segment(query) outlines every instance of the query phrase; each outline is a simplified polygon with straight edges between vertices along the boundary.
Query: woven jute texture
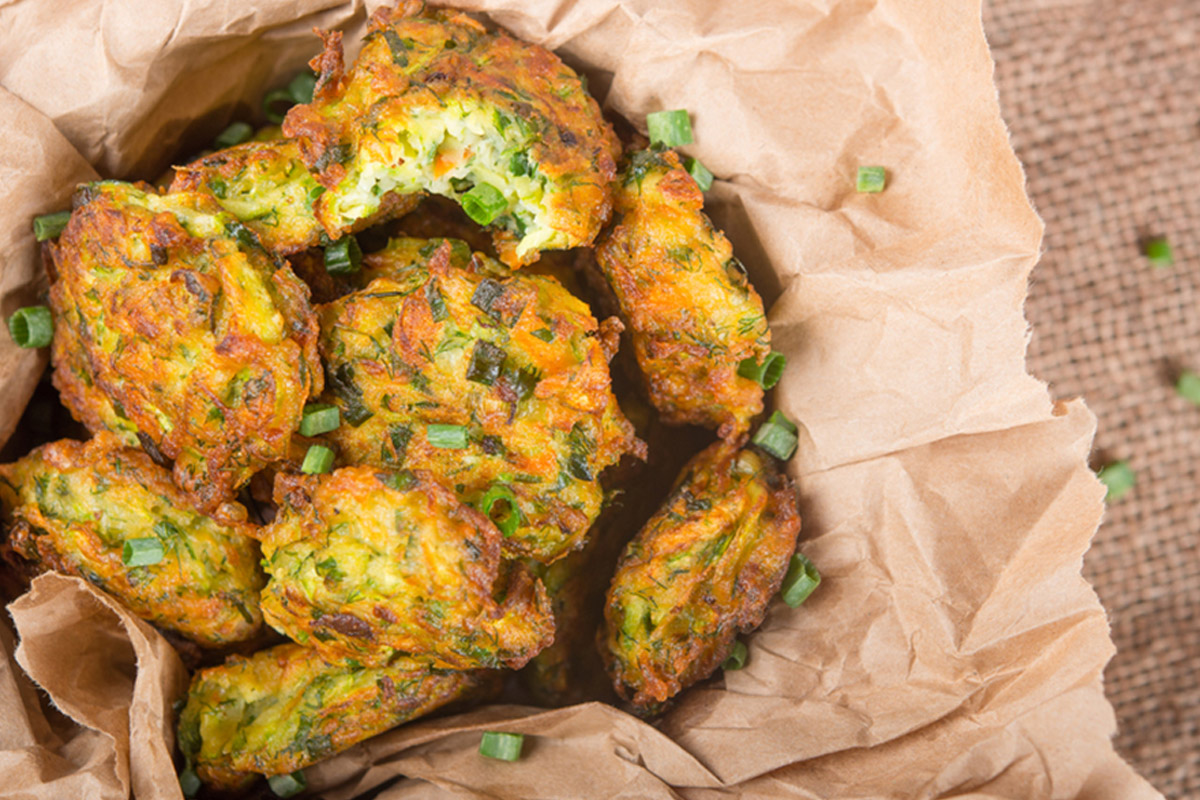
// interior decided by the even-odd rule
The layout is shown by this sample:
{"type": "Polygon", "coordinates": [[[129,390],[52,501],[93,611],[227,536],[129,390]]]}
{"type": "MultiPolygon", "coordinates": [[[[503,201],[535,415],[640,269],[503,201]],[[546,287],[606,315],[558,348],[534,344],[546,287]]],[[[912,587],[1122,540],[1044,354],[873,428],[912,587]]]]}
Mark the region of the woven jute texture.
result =
{"type": "Polygon", "coordinates": [[[1118,652],[1106,673],[1106,686],[1121,725],[1115,745],[1167,798],[1200,798],[1200,410],[1175,394],[1174,383],[1181,369],[1200,371],[1200,0],[991,0],[985,11],[985,28],[994,51],[1001,102],[1016,150],[1027,170],[1030,195],[1046,223],[1045,252],[1031,284],[1027,313],[1033,328],[1028,365],[1060,397],[1083,395],[1099,418],[1095,464],[1126,458],[1138,474],[1135,491],[1111,505],[1084,567],[1109,612],[1118,652]],[[1159,234],[1169,237],[1177,262],[1171,269],[1155,269],[1141,256],[1140,242],[1159,234]]]}

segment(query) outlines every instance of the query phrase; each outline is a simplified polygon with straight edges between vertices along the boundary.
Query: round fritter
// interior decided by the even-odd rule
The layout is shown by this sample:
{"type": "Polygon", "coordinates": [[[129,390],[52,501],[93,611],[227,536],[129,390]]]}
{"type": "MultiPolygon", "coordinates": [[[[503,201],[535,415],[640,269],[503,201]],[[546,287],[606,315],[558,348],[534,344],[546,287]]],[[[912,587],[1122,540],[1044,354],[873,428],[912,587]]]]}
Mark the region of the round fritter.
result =
{"type": "Polygon", "coordinates": [[[627,546],[607,595],[601,653],[618,694],[647,711],[712,673],[726,659],[739,632],[751,631],[761,623],[770,599],[777,593],[795,548],[800,525],[796,492],[787,479],[757,453],[720,442],[700,453],[686,466],[669,499],[627,546]]]}
{"type": "Polygon", "coordinates": [[[486,29],[472,18],[452,10],[425,11],[423,3],[408,1],[397,9],[382,9],[374,16],[359,56],[347,74],[343,72],[340,34],[325,34],[325,52],[310,63],[320,75],[312,104],[293,107],[282,126],[286,136],[299,141],[302,157],[327,191],[315,203],[316,214],[331,236],[338,236],[360,219],[375,213],[383,193],[427,191],[457,199],[476,221],[494,226],[500,259],[513,266],[534,262],[540,250],[570,248],[591,243],[609,216],[619,143],[577,74],[547,50],[486,29]]]}
{"type": "Polygon", "coordinates": [[[616,333],[607,325],[598,325],[586,306],[551,279],[520,274],[506,276],[498,265],[449,241],[394,240],[385,250],[365,259],[364,274],[378,276],[365,288],[321,308],[321,352],[327,363],[325,402],[339,405],[343,424],[330,436],[347,462],[428,470],[456,491],[465,502],[479,506],[489,499],[492,513],[516,510],[506,527],[504,553],[550,562],[581,544],[604,499],[597,476],[624,453],[644,454],[644,447],[621,412],[612,393],[608,360],[616,333]]]}
{"type": "Polygon", "coordinates": [[[770,336],[761,298],[747,280],[744,268],[733,255],[730,243],[702,212],[703,194],[673,151],[653,149],[634,152],[620,177],[614,226],[601,237],[596,250],[597,260],[614,291],[632,335],[635,351],[652,402],[668,422],[718,428],[722,439],[734,440],[748,429],[750,419],[762,410],[763,391],[756,381],[737,375],[740,362],[750,358],[760,365],[770,352],[770,336]]]}
{"type": "MultiPolygon", "coordinates": [[[[206,155],[185,166],[175,168],[175,177],[171,187],[172,192],[196,191],[211,194],[225,210],[241,221],[258,236],[264,247],[273,252],[287,254],[318,246],[326,237],[313,212],[313,202],[326,190],[318,184],[300,159],[297,145],[289,141],[251,141],[206,155]]],[[[402,195],[390,192],[381,197],[378,210],[349,227],[351,233],[388,218],[405,214],[413,209],[421,199],[419,194],[402,195]]]]}
{"type": "Polygon", "coordinates": [[[204,783],[218,789],[242,789],[259,775],[279,775],[294,772],[362,741],[453,702],[484,694],[495,681],[494,675],[484,671],[441,671],[402,660],[384,667],[368,668],[351,661],[327,663],[313,650],[289,642],[248,656],[232,656],[222,665],[201,670],[194,675],[178,727],[178,741],[186,761],[204,783]]]}
{"type": "Polygon", "coordinates": [[[135,435],[152,454],[175,460],[175,480],[206,509],[214,508],[262,467],[284,455],[308,398],[322,388],[323,374],[317,352],[317,323],[306,288],[283,261],[275,261],[261,248],[253,234],[204,193],[156,194],[142,186],[102,181],[80,189],[69,225],[51,250],[56,278],[49,296],[55,318],[54,381],[66,406],[94,432],[113,425],[130,442],[135,435]]]}
{"type": "Polygon", "coordinates": [[[261,627],[259,592],[266,581],[258,568],[259,552],[243,507],[235,503],[223,504],[211,517],[203,515],[172,482],[170,474],[139,449],[127,448],[114,434],[100,433],[87,443],[65,440],[42,446],[14,464],[0,466],[0,482],[9,484],[4,494],[12,502],[9,542],[14,550],[37,567],[79,576],[120,600],[136,615],[208,647],[251,639],[261,627]],[[145,561],[160,560],[140,566],[127,566],[123,558],[127,545],[145,561]]]}
{"type": "Polygon", "coordinates": [[[264,568],[271,577],[262,597],[264,618],[277,630],[331,658],[352,657],[363,664],[380,665],[398,654],[446,668],[519,667],[553,639],[553,619],[543,586],[518,564],[501,570],[500,533],[486,517],[464,504],[427,474],[355,466],[321,476],[278,475],[274,498],[280,509],[273,523],[261,530],[264,568]]]}

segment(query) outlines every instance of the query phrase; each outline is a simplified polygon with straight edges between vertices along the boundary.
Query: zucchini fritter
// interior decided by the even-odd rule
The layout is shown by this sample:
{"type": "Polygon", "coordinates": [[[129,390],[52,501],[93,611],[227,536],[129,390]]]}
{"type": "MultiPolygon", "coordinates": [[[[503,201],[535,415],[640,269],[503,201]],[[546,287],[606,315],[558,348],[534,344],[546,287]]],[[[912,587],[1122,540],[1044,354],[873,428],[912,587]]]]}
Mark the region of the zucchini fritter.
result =
{"type": "Polygon", "coordinates": [[[718,442],[696,456],[685,468],[668,501],[627,546],[608,593],[600,650],[618,694],[648,712],[686,687],[708,676],[728,655],[736,636],[760,625],[770,599],[777,593],[795,548],[800,524],[795,490],[770,462],[753,451],[718,442]]]}
{"type": "Polygon", "coordinates": [[[44,445],[14,464],[0,466],[0,482],[10,486],[4,493],[12,502],[9,541],[14,550],[37,567],[79,576],[117,598],[140,617],[206,646],[215,646],[251,639],[262,625],[258,594],[265,581],[258,567],[259,551],[241,505],[225,504],[210,517],[203,515],[171,481],[170,473],[139,449],[127,448],[116,435],[102,432],[87,443],[66,440],[44,445]],[[143,566],[126,566],[122,559],[125,544],[136,539],[161,552],[161,561],[143,566]]]}
{"type": "Polygon", "coordinates": [[[222,665],[196,672],[178,726],[179,747],[202,781],[218,789],[234,789],[246,786],[259,774],[270,776],[293,772],[452,702],[469,698],[487,688],[495,678],[485,671],[441,671],[404,661],[377,668],[364,667],[351,661],[328,664],[314,651],[289,642],[250,656],[232,656],[222,665]]]}
{"type": "Polygon", "coordinates": [[[756,382],[737,374],[740,361],[750,358],[761,364],[770,352],[770,336],[761,298],[748,282],[743,265],[733,256],[730,243],[702,212],[703,194],[673,151],[653,149],[633,153],[621,175],[616,197],[616,222],[597,244],[596,257],[615,293],[632,334],[635,352],[653,405],[673,424],[691,423],[718,429],[721,438],[731,441],[748,429],[750,419],[762,410],[763,390],[756,382]]]}
{"type": "MultiPolygon", "coordinates": [[[[320,245],[324,232],[313,213],[313,202],[326,190],[317,183],[301,160],[295,143],[288,141],[251,141],[206,155],[187,165],[176,169],[171,192],[197,191],[211,194],[224,209],[241,221],[258,236],[264,247],[275,253],[288,254],[320,245]]],[[[390,192],[380,198],[379,210],[348,227],[349,232],[355,232],[385,219],[405,214],[413,209],[421,199],[419,194],[402,195],[390,192]]]]}
{"type": "Polygon", "coordinates": [[[366,288],[320,308],[322,353],[328,371],[324,401],[340,406],[343,424],[330,436],[348,462],[427,470],[455,489],[464,501],[479,506],[488,495],[503,494],[502,510],[516,513],[504,541],[505,555],[530,557],[548,563],[580,545],[604,498],[597,476],[624,453],[644,454],[644,447],[619,409],[611,389],[608,359],[614,336],[611,327],[597,324],[586,306],[551,279],[519,273],[507,276],[500,265],[478,254],[471,256],[462,242],[400,239],[364,260],[363,279],[378,275],[366,288]]]}
{"type": "Polygon", "coordinates": [[[323,374],[317,352],[317,323],[306,288],[284,262],[271,259],[247,228],[221,208],[211,196],[198,193],[157,195],[144,186],[101,181],[81,188],[70,222],[51,251],[56,277],[49,296],[56,323],[52,354],[55,384],[72,414],[94,432],[113,426],[130,442],[135,437],[153,454],[175,460],[175,480],[207,510],[216,507],[261,468],[284,455],[308,398],[322,389],[323,374]]]}
{"type": "Polygon", "coordinates": [[[501,571],[499,531],[485,516],[458,501],[454,494],[423,473],[385,471],[360,465],[321,476],[278,475],[274,492],[279,511],[273,523],[262,530],[263,564],[270,577],[262,599],[264,617],[271,626],[329,658],[350,657],[376,667],[399,655],[446,668],[520,667],[553,639],[553,620],[544,588],[522,567],[513,563],[501,571]]]}
{"type": "Polygon", "coordinates": [[[314,204],[318,218],[333,238],[376,211],[383,193],[427,191],[457,199],[477,222],[493,225],[500,259],[513,266],[535,262],[540,250],[568,248],[590,244],[611,213],[610,191],[620,144],[577,74],[547,50],[486,29],[470,17],[451,10],[425,11],[423,3],[409,0],[396,9],[382,9],[374,15],[361,52],[348,73],[343,71],[340,33],[324,34],[325,52],[310,63],[320,75],[312,104],[293,107],[282,126],[286,137],[297,140],[305,162],[327,190],[314,204]]]}

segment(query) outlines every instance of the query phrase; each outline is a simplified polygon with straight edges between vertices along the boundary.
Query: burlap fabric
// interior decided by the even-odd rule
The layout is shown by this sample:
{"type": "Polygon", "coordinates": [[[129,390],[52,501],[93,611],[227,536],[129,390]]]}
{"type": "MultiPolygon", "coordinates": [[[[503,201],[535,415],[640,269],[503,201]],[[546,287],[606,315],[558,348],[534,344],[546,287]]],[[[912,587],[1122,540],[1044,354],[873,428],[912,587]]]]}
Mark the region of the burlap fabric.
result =
{"type": "Polygon", "coordinates": [[[1106,672],[1106,686],[1121,721],[1116,746],[1142,774],[1170,798],[1200,798],[1200,410],[1178,397],[1172,387],[1180,369],[1200,370],[1200,1],[1181,0],[991,0],[984,22],[995,55],[1001,103],[1017,152],[1027,169],[1030,193],[1046,224],[1045,253],[1033,279],[1026,311],[1034,329],[1029,352],[1030,371],[1049,382],[1056,397],[1083,395],[1099,418],[1095,464],[1126,458],[1137,472],[1138,486],[1123,500],[1113,504],[1085,562],[1085,570],[1110,613],[1117,654],[1106,672]],[[1139,241],[1166,234],[1175,248],[1176,267],[1157,271],[1140,255],[1139,241]]]}

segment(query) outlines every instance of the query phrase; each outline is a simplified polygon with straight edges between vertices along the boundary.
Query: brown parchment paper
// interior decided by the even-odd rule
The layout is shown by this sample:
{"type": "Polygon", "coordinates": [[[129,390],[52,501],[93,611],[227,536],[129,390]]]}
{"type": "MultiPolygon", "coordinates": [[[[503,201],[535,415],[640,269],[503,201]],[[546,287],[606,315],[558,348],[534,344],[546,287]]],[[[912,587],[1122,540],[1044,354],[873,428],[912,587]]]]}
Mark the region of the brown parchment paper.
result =
{"type": "MultiPolygon", "coordinates": [[[[667,0],[469,0],[453,4],[483,12],[525,38],[548,45],[585,72],[605,107],[639,123],[648,110],[691,109],[697,142],[685,149],[721,176],[707,202],[770,304],[775,343],[790,362],[774,401],[802,426],[801,448],[789,468],[802,487],[806,551],[826,577],[819,591],[799,610],[777,604],[751,641],[749,666],[692,691],[655,727],[599,703],[549,711],[500,705],[403,727],[307,771],[310,787],[331,800],[342,800],[403,774],[383,797],[417,797],[1126,798],[1159,796],[1112,752],[1113,718],[1099,679],[1112,650],[1104,611],[1080,574],[1081,559],[1102,514],[1103,490],[1085,466],[1095,422],[1081,402],[1053,405],[1045,386],[1026,373],[1023,299],[1042,235],[1000,119],[978,3],[931,0],[667,0]],[[521,762],[500,764],[477,756],[478,731],[497,728],[532,734],[521,762]],[[858,165],[885,165],[890,185],[878,196],[853,191],[858,165]]],[[[0,87],[7,138],[26,143],[22,154],[0,149],[1,300],[15,307],[37,288],[29,216],[61,207],[73,183],[89,176],[152,177],[181,147],[198,146],[314,53],[311,25],[338,27],[353,41],[375,3],[259,0],[239,4],[78,0],[65,15],[56,4],[21,0],[0,6],[0,87]]],[[[0,797],[62,797],[53,780],[87,782],[91,797],[178,797],[170,754],[170,703],[184,676],[161,637],[80,582],[48,575],[10,609],[21,641],[17,662],[75,726],[39,706],[11,657],[0,671],[3,752],[18,779],[0,787],[0,797]]],[[[42,364],[0,342],[1,423],[14,420],[42,364]]]]}

